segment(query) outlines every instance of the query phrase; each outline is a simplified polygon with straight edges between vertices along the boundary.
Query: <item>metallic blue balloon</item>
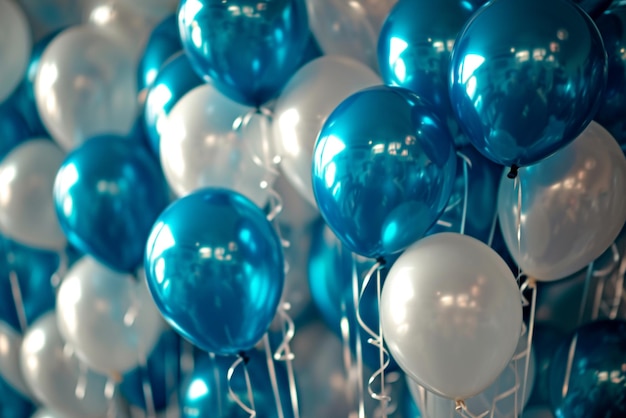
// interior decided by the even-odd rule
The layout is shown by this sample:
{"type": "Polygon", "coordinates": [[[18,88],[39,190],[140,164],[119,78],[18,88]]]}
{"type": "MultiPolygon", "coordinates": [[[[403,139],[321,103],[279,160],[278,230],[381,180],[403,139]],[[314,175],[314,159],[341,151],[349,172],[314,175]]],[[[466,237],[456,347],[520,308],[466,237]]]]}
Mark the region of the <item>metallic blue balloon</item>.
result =
{"type": "Polygon", "coordinates": [[[588,13],[591,18],[596,19],[614,3],[614,0],[571,0],[575,3],[588,13]]]}
{"type": "Polygon", "coordinates": [[[451,195],[446,208],[436,224],[428,231],[428,235],[443,232],[460,232],[463,219],[464,206],[466,205],[465,227],[464,233],[488,244],[491,235],[493,222],[497,208],[497,194],[502,172],[502,167],[495,164],[483,156],[473,146],[467,146],[458,150],[471,162],[471,166],[465,167],[464,159],[459,156],[457,160],[456,177],[451,195]],[[468,191],[467,204],[465,204],[465,190],[466,186],[465,169],[467,173],[467,186],[468,191]]]}
{"type": "Polygon", "coordinates": [[[569,338],[565,340],[554,354],[550,371],[550,399],[556,418],[626,417],[626,336],[626,322],[622,320],[603,320],[590,323],[581,327],[569,338]],[[574,357],[571,363],[571,372],[567,373],[569,353],[576,337],[574,357]]]}
{"type": "Polygon", "coordinates": [[[124,374],[120,389],[123,396],[133,405],[145,410],[147,409],[143,384],[144,376],[147,374],[155,410],[159,411],[167,408],[169,404],[169,399],[178,388],[181,377],[180,372],[180,337],[172,329],[163,333],[147,360],[146,368],[139,367],[124,374]]]}
{"type": "Polygon", "coordinates": [[[199,78],[193,70],[187,56],[181,51],[174,56],[165,64],[158,74],[149,88],[145,103],[144,114],[145,131],[149,140],[150,147],[156,155],[159,155],[159,150],[160,138],[164,128],[164,124],[167,116],[176,103],[188,92],[195,87],[203,84],[203,80],[199,78]]]}
{"type": "Polygon", "coordinates": [[[314,151],[312,177],[315,197],[324,219],[348,249],[360,255],[371,258],[387,256],[401,251],[424,235],[444,210],[454,184],[456,159],[449,132],[427,103],[410,91],[399,87],[379,86],[357,92],[339,105],[328,118],[319,135],[314,151]]]}
{"type": "Polygon", "coordinates": [[[176,15],[173,14],[165,19],[155,27],[150,36],[139,64],[137,78],[138,76],[138,88],[140,91],[151,86],[166,61],[175,54],[183,49],[178,29],[177,20],[176,15]]]}
{"type": "Polygon", "coordinates": [[[284,264],[282,248],[279,238],[261,210],[246,197],[230,190],[208,188],[188,195],[176,201],[162,213],[155,224],[148,240],[145,267],[149,287],[156,304],[167,321],[189,341],[206,351],[225,355],[238,353],[254,346],[266,332],[276,312],[284,284],[284,264]]]}
{"type": "Polygon", "coordinates": [[[451,56],[450,93],[456,117],[473,144],[483,154],[495,162],[509,167],[529,165],[545,158],[576,138],[592,120],[599,106],[606,83],[607,59],[601,37],[591,18],[569,0],[494,0],[483,7],[472,17],[458,37],[451,56]]]}
{"type": "Polygon", "coordinates": [[[536,375],[531,395],[527,404],[539,404],[544,405],[549,404],[549,373],[553,355],[565,336],[557,329],[547,324],[536,322],[533,335],[533,341],[532,345],[535,358],[535,371],[536,375]]]}
{"type": "Polygon", "coordinates": [[[183,46],[196,72],[202,77],[208,77],[221,92],[235,101],[252,106],[259,106],[276,96],[300,64],[309,36],[308,19],[304,0],[182,0],[178,14],[178,22],[183,46]]]}
{"type": "MultiPolygon", "coordinates": [[[[194,371],[186,384],[182,387],[181,404],[181,410],[182,418],[246,418],[250,416],[228,395],[227,371],[235,359],[231,357],[218,357],[205,354],[194,364],[194,371]]],[[[255,409],[259,418],[279,418],[275,400],[270,381],[270,376],[265,357],[255,350],[249,353],[249,362],[247,366],[253,392],[255,409]]],[[[282,409],[284,418],[293,418],[286,371],[281,363],[276,363],[276,374],[282,409]]],[[[233,376],[231,383],[232,389],[245,404],[249,405],[247,388],[243,372],[239,368],[233,376]]]]}
{"type": "Polygon", "coordinates": [[[10,384],[0,377],[0,416],[9,418],[30,418],[37,408],[32,402],[17,391],[12,388],[10,384]]]}
{"type": "Polygon", "coordinates": [[[66,234],[69,242],[83,252],[89,254],[111,268],[123,272],[131,272],[141,265],[147,239],[154,221],[169,202],[169,194],[164,177],[156,160],[140,143],[127,138],[115,136],[104,136],[90,139],[67,156],[56,177],[54,188],[54,197],[57,214],[62,228],[66,234]]]}
{"type": "Polygon", "coordinates": [[[4,158],[9,152],[19,144],[30,137],[30,129],[27,122],[19,111],[9,102],[0,104],[0,159],[4,158]]]}
{"type": "Polygon", "coordinates": [[[0,321],[4,321],[18,332],[22,332],[16,305],[14,301],[10,278],[10,271],[15,272],[19,283],[20,292],[27,325],[32,323],[42,315],[55,307],[56,294],[51,282],[52,277],[59,267],[59,256],[55,253],[31,248],[22,245],[7,238],[0,236],[0,321]]]}

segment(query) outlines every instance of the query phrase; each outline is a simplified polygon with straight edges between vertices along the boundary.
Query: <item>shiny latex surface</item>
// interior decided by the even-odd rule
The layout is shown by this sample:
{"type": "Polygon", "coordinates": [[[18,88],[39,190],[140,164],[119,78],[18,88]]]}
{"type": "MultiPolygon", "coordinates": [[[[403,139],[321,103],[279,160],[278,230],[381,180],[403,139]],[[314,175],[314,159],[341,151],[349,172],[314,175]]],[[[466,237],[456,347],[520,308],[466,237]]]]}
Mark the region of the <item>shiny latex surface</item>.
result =
{"type": "Polygon", "coordinates": [[[138,88],[140,91],[146,88],[150,88],[166,62],[174,55],[183,49],[179,34],[176,14],[167,17],[154,28],[148,40],[138,67],[137,80],[138,88]]]}
{"type": "Polygon", "coordinates": [[[0,61],[0,103],[6,100],[17,87],[22,79],[27,67],[33,42],[29,25],[26,17],[20,6],[15,2],[11,0],[0,0],[0,56],[3,58],[0,61]]]}

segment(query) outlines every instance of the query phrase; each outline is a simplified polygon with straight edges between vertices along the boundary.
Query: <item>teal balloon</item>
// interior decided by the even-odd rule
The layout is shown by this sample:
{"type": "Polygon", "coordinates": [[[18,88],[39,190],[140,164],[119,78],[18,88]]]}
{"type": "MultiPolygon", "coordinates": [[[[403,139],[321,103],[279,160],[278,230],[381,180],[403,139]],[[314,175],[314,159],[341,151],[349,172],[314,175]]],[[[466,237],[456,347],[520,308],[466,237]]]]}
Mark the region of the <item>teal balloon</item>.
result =
{"type": "Polygon", "coordinates": [[[152,32],[149,38],[139,63],[137,77],[139,91],[150,87],[160,72],[164,64],[174,55],[183,49],[178,29],[176,14],[167,17],[156,26],[152,32]]]}
{"type": "Polygon", "coordinates": [[[265,215],[254,203],[242,195],[230,190],[206,188],[186,196],[176,201],[159,216],[147,241],[145,267],[148,285],[157,306],[165,318],[180,334],[205,351],[226,355],[235,354],[252,348],[265,334],[277,310],[284,284],[284,262],[281,242],[265,215]]]}
{"type": "Polygon", "coordinates": [[[457,38],[452,54],[449,79],[451,99],[456,118],[474,146],[488,158],[497,163],[509,167],[530,165],[552,154],[575,139],[592,120],[602,100],[607,78],[607,55],[600,35],[592,19],[569,0],[493,0],[482,7],[468,22],[457,38]]]}
{"type": "Polygon", "coordinates": [[[56,211],[62,228],[71,244],[113,269],[122,272],[133,272],[140,266],[144,256],[145,244],[154,221],[169,202],[169,194],[164,177],[156,160],[140,142],[131,139],[112,135],[92,138],[70,153],[63,163],[56,177],[54,187],[54,199],[56,211]]]}
{"type": "Polygon", "coordinates": [[[626,320],[601,320],[584,325],[562,343],[553,356],[550,371],[550,400],[556,418],[622,417],[626,416],[626,357],[626,320]],[[573,344],[572,338],[576,338],[574,355],[571,364],[571,372],[567,373],[569,352],[573,344]],[[563,391],[565,382],[567,390],[563,391]]]}
{"type": "Polygon", "coordinates": [[[33,402],[22,395],[10,386],[10,384],[0,377],[0,416],[9,418],[29,418],[35,411],[37,407],[35,406],[33,402]]]}
{"type": "Polygon", "coordinates": [[[181,0],[178,15],[178,23],[183,46],[194,68],[199,76],[210,79],[219,91],[237,102],[252,106],[260,106],[277,95],[299,66],[309,38],[309,28],[305,0],[181,0]]]}
{"type": "Polygon", "coordinates": [[[4,158],[10,151],[22,142],[30,138],[30,128],[27,121],[17,109],[9,102],[0,104],[0,160],[4,158]]]}
{"type": "Polygon", "coordinates": [[[411,91],[399,87],[377,86],[360,91],[343,101],[330,115],[323,126],[314,149],[312,175],[313,190],[320,212],[332,230],[350,251],[369,258],[385,257],[400,252],[425,234],[444,210],[454,184],[456,163],[452,140],[447,128],[440,120],[430,105],[411,91]]]}
{"type": "Polygon", "coordinates": [[[163,133],[167,117],[174,106],[184,95],[195,87],[203,84],[203,80],[199,78],[193,70],[187,56],[183,52],[179,52],[174,56],[165,64],[149,87],[145,102],[144,115],[145,132],[148,138],[151,150],[157,155],[159,155],[161,134],[163,133]]]}
{"type": "Polygon", "coordinates": [[[612,0],[571,0],[583,9],[591,18],[596,19],[612,5],[616,1],[612,0]]]}

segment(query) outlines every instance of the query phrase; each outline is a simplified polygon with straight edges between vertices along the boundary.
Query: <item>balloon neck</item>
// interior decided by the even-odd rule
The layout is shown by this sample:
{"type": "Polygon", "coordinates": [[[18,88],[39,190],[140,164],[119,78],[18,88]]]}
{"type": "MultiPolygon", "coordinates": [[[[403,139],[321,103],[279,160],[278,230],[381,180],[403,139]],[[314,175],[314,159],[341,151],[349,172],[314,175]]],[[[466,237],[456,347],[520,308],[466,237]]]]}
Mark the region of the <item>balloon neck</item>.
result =
{"type": "Polygon", "coordinates": [[[381,267],[385,266],[386,264],[386,260],[381,256],[382,257],[377,257],[376,259],[377,263],[379,263],[381,267]]]}
{"type": "Polygon", "coordinates": [[[510,179],[515,179],[518,175],[519,167],[515,164],[513,164],[510,168],[510,170],[507,176],[510,179]]]}
{"type": "Polygon", "coordinates": [[[240,351],[238,354],[239,356],[242,360],[245,365],[248,365],[250,358],[244,351],[240,351]]]}

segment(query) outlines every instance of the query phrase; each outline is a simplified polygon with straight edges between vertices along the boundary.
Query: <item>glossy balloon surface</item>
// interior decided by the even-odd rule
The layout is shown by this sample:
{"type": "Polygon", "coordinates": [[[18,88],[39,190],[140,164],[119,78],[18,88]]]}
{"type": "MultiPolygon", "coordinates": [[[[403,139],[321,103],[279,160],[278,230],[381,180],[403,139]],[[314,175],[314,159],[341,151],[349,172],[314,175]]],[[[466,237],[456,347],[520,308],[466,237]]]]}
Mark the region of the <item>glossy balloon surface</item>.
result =
{"type": "Polygon", "coordinates": [[[32,47],[32,38],[28,22],[24,13],[18,4],[10,0],[0,0],[0,56],[3,58],[0,61],[0,103],[7,99],[16,88],[22,79],[27,67],[32,47]]]}
{"type": "Polygon", "coordinates": [[[140,265],[144,255],[145,243],[153,223],[169,201],[168,191],[157,161],[141,145],[121,137],[105,136],[91,139],[81,147],[68,155],[55,179],[54,196],[57,214],[70,243],[109,266],[119,271],[132,271],[140,265]]]}
{"type": "Polygon", "coordinates": [[[258,207],[244,196],[228,190],[207,188],[179,199],[164,211],[155,224],[148,241],[145,266],[149,286],[153,297],[162,314],[179,333],[204,350],[221,354],[235,354],[253,347],[267,330],[276,312],[284,284],[284,271],[282,247],[274,230],[258,207]]]}
{"type": "Polygon", "coordinates": [[[19,144],[30,137],[30,131],[27,120],[9,103],[0,104],[0,159],[1,159],[19,144]]]}
{"type": "Polygon", "coordinates": [[[612,0],[571,0],[577,4],[594,19],[596,19],[614,3],[617,3],[612,0]]]}
{"type": "Polygon", "coordinates": [[[32,393],[25,381],[20,366],[20,354],[23,336],[6,323],[0,320],[0,342],[3,348],[0,352],[0,380],[5,381],[0,384],[0,389],[3,384],[7,384],[21,395],[28,399],[32,398],[32,393]]]}
{"type": "Polygon", "coordinates": [[[342,102],[327,119],[316,143],[313,158],[313,190],[320,210],[327,223],[349,250],[366,257],[379,257],[397,253],[424,235],[444,209],[453,185],[456,161],[451,138],[448,132],[427,104],[412,92],[398,87],[379,86],[360,91],[342,102]]]}
{"type": "Polygon", "coordinates": [[[166,62],[174,55],[183,49],[179,33],[176,15],[171,15],[158,24],[152,32],[144,50],[138,69],[138,88],[140,91],[146,88],[150,88],[166,62]]]}
{"type": "Polygon", "coordinates": [[[459,35],[452,54],[449,80],[451,98],[457,118],[473,145],[487,157],[504,166],[522,166],[534,163],[550,155],[577,137],[593,118],[601,102],[607,75],[607,57],[600,34],[592,20],[569,0],[499,0],[489,2],[474,15],[459,35]]]}

